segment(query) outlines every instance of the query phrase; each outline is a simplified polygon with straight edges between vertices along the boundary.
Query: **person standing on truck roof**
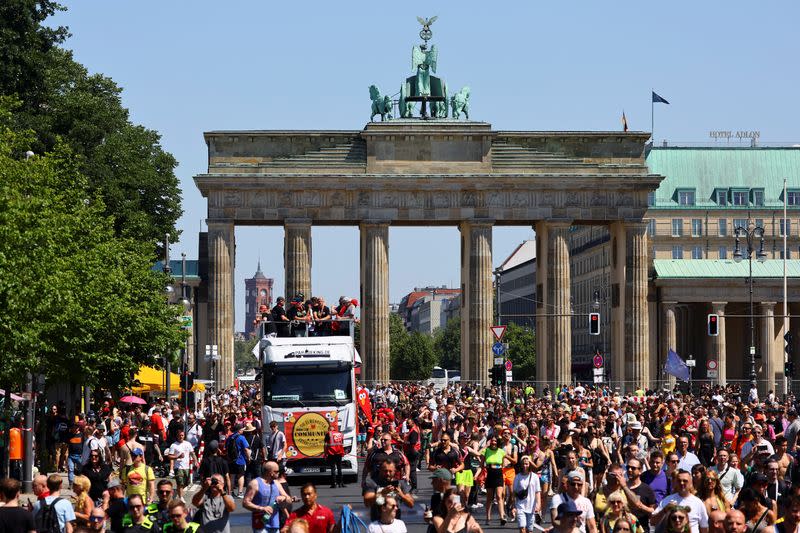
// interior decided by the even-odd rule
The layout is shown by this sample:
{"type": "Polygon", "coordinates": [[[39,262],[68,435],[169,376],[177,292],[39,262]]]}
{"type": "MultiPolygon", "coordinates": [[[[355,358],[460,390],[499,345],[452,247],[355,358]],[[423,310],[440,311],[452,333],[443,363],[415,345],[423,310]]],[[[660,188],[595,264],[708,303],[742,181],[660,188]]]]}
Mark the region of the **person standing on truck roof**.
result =
{"type": "Polygon", "coordinates": [[[271,311],[271,319],[273,323],[278,337],[289,337],[289,319],[286,313],[285,304],[285,297],[277,297],[276,304],[271,311]]]}
{"type": "Polygon", "coordinates": [[[307,329],[312,319],[311,314],[304,304],[304,296],[302,293],[298,293],[292,300],[290,309],[287,312],[287,316],[291,322],[291,336],[298,337],[302,337],[307,336],[307,329]]]}

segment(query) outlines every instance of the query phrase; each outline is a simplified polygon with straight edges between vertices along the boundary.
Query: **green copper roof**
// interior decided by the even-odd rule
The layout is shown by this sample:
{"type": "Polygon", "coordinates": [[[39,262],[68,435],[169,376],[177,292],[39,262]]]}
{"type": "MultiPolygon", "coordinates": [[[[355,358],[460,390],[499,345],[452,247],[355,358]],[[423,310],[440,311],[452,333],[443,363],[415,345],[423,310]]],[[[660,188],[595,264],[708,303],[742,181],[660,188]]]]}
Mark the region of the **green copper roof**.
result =
{"type": "MultiPolygon", "coordinates": [[[[709,208],[718,207],[735,210],[738,206],[718,206],[714,198],[715,189],[764,189],[764,208],[782,207],[783,177],[788,178],[787,188],[800,190],[800,148],[794,147],[773,148],[769,147],[716,148],[654,147],[647,156],[647,164],[651,172],[666,176],[657,191],[655,208],[678,208],[677,189],[695,189],[695,208],[709,208]]],[[[745,206],[741,209],[753,209],[754,206],[745,206]]]]}
{"type": "MultiPolygon", "coordinates": [[[[700,259],[682,260],[657,260],[653,261],[657,277],[662,279],[669,278],[673,279],[692,278],[745,278],[749,276],[749,268],[748,261],[744,260],[738,264],[732,260],[704,260],[700,259]]],[[[753,278],[783,278],[783,260],[772,259],[761,263],[753,260],[753,278]]],[[[800,278],[800,260],[787,260],[787,278],[800,278]]]]}

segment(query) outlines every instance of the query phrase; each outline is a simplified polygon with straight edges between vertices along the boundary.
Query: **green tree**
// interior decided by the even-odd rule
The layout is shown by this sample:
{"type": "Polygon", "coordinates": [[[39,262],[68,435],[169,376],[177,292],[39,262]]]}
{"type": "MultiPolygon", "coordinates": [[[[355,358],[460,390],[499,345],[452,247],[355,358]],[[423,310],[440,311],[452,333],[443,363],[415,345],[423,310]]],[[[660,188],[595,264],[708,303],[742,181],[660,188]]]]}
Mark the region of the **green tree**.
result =
{"type": "Polygon", "coordinates": [[[513,362],[513,373],[515,381],[528,380],[535,379],[536,371],[535,334],[531,328],[520,326],[511,322],[507,327],[503,341],[509,344],[508,353],[508,358],[513,362]]]}
{"type": "Polygon", "coordinates": [[[413,332],[407,335],[407,339],[399,346],[397,354],[391,358],[391,378],[401,380],[422,380],[430,377],[432,369],[437,363],[437,358],[434,350],[432,337],[418,332],[413,332]]]}
{"type": "Polygon", "coordinates": [[[244,371],[253,368],[258,368],[259,366],[258,360],[254,357],[252,352],[258,340],[256,337],[252,339],[244,340],[234,340],[234,360],[236,371],[244,371]]]}
{"type": "Polygon", "coordinates": [[[0,383],[20,384],[27,371],[44,373],[48,378],[105,387],[121,387],[129,383],[140,365],[157,365],[163,354],[175,354],[186,338],[177,321],[180,310],[167,304],[163,289],[168,281],[163,274],[150,270],[155,259],[152,246],[137,240],[117,236],[102,199],[92,191],[86,177],[80,172],[81,162],[65,144],[57,144],[52,153],[25,160],[22,155],[31,134],[15,134],[6,126],[13,121],[7,98],[0,100],[0,361],[0,383]]]}
{"type": "Polygon", "coordinates": [[[437,329],[434,334],[434,348],[441,367],[447,369],[456,370],[460,369],[461,359],[461,325],[459,317],[452,317],[447,322],[444,328],[437,329]]]}
{"type": "Polygon", "coordinates": [[[59,47],[68,35],[66,27],[50,28],[44,25],[45,19],[63,7],[49,0],[7,0],[0,6],[0,95],[16,95],[23,103],[14,115],[16,130],[31,129],[36,135],[31,147],[37,154],[53,151],[57,143],[63,141],[78,155],[79,170],[87,177],[89,190],[103,199],[104,214],[113,216],[116,234],[149,243],[153,248],[167,232],[177,237],[176,223],[181,214],[179,185],[174,172],[177,163],[173,156],[161,149],[159,133],[130,123],[128,110],[122,106],[120,88],[108,77],[89,73],[85,67],[75,61],[70,52],[59,47]]]}

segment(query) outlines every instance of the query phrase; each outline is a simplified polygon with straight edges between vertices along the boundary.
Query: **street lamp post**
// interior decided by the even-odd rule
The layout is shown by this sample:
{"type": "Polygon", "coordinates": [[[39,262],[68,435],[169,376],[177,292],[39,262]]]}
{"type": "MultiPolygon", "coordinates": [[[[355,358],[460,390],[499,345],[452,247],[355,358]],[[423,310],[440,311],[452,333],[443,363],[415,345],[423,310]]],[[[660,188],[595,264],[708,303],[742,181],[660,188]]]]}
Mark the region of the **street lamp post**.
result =
{"type": "Polygon", "coordinates": [[[735,227],[734,231],[735,239],[735,249],[733,255],[735,262],[740,263],[744,257],[745,252],[747,255],[749,266],[749,314],[750,336],[750,369],[751,389],[756,387],[756,368],[755,357],[756,353],[755,344],[754,309],[753,298],[753,281],[752,265],[753,253],[756,253],[757,261],[762,262],[766,261],[766,254],[763,249],[764,243],[764,228],[756,225],[750,226],[750,222],[748,219],[748,227],[740,226],[735,227]],[[743,238],[746,243],[746,249],[744,252],[739,240],[743,238]]]}
{"type": "MultiPolygon", "coordinates": [[[[184,343],[182,351],[182,373],[183,391],[182,395],[184,406],[184,433],[188,432],[188,385],[189,381],[188,350],[188,337],[184,343]]],[[[188,286],[186,282],[186,254],[182,252],[181,256],[182,260],[181,269],[181,303],[185,314],[189,312],[191,308],[191,303],[188,297],[188,286]]]]}
{"type": "MultiPolygon", "coordinates": [[[[165,293],[169,301],[174,291],[172,286],[170,260],[169,253],[170,244],[169,239],[170,235],[166,232],[164,241],[165,247],[165,259],[163,267],[163,272],[169,277],[165,289],[165,293]]],[[[171,382],[171,367],[168,354],[164,354],[165,381],[164,382],[165,386],[166,400],[168,405],[170,404],[171,382]]]]}

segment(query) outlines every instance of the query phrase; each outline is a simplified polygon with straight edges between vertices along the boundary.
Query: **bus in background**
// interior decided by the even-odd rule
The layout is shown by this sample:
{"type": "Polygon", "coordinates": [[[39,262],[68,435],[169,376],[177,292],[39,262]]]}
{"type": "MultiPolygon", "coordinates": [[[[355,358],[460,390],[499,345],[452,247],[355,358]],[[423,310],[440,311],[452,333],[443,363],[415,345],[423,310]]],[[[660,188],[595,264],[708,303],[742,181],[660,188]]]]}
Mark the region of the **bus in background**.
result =
{"type": "Polygon", "coordinates": [[[285,337],[263,336],[260,342],[260,357],[262,368],[263,428],[267,428],[274,419],[287,438],[287,470],[302,476],[313,476],[329,472],[324,456],[324,438],[330,426],[335,425],[343,435],[345,452],[342,462],[342,472],[345,477],[358,475],[356,432],[357,428],[356,381],[355,370],[361,366],[361,359],[350,336],[285,337]]]}

